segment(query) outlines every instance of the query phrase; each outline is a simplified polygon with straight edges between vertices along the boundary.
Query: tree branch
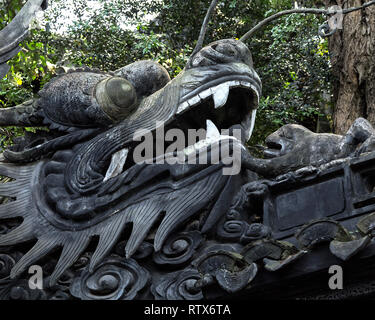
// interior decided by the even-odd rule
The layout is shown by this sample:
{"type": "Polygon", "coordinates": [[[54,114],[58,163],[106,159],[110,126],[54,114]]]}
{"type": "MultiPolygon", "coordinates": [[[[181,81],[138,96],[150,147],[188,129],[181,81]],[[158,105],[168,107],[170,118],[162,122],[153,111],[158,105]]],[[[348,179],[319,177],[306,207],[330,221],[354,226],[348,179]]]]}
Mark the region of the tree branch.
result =
{"type": "Polygon", "coordinates": [[[195,48],[192,53],[191,58],[195,54],[202,49],[204,41],[208,26],[208,24],[212,16],[217,4],[218,0],[213,0],[208,10],[202,25],[198,40],[195,48]]]}
{"type": "Polygon", "coordinates": [[[364,9],[372,5],[375,5],[375,0],[366,3],[359,7],[355,7],[342,10],[336,10],[309,8],[299,8],[282,11],[275,14],[265,19],[260,22],[253,28],[241,37],[240,40],[244,42],[254,35],[253,34],[271,22],[283,16],[298,13],[296,14],[300,14],[333,15],[338,13],[345,14],[364,9]]]}

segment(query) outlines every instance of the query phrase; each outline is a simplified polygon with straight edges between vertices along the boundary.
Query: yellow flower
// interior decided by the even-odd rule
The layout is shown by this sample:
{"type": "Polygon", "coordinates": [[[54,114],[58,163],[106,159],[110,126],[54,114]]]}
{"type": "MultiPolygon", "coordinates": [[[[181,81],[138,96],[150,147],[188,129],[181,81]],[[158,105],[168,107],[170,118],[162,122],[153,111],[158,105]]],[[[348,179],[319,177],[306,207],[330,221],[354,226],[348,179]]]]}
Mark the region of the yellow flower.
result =
{"type": "Polygon", "coordinates": [[[23,82],[22,83],[22,78],[20,76],[16,75],[14,77],[15,83],[19,86],[21,86],[23,82]]]}

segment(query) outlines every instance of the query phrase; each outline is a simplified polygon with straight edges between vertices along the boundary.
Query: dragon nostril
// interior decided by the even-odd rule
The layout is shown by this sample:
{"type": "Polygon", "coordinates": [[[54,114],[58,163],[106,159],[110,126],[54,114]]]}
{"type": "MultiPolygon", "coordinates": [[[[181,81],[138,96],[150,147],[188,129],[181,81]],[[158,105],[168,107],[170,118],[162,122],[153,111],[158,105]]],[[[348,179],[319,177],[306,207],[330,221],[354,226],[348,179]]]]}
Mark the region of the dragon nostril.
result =
{"type": "Polygon", "coordinates": [[[221,44],[221,43],[211,47],[214,49],[219,53],[228,57],[236,57],[236,53],[237,53],[235,49],[231,45],[225,44],[221,44]]]}
{"type": "Polygon", "coordinates": [[[227,46],[226,54],[230,56],[235,56],[236,54],[236,53],[235,49],[231,46],[229,46],[228,48],[227,46]]]}
{"type": "Polygon", "coordinates": [[[211,47],[214,49],[218,52],[224,55],[228,56],[233,57],[236,55],[236,51],[233,47],[232,45],[225,43],[218,43],[211,47]]]}

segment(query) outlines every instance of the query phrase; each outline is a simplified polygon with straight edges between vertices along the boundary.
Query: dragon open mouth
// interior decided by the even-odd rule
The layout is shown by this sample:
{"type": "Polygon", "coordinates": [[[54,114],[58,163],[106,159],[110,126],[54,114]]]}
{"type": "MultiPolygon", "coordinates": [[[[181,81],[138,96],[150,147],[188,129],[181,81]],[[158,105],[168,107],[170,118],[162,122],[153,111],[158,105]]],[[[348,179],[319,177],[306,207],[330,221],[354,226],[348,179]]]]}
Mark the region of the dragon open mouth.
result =
{"type": "Polygon", "coordinates": [[[219,131],[226,129],[230,129],[236,125],[240,125],[245,134],[247,139],[251,136],[252,126],[252,111],[256,109],[258,105],[258,99],[256,87],[249,81],[244,81],[234,80],[224,82],[214,87],[209,88],[202,91],[191,98],[180,104],[177,112],[178,118],[182,118],[186,125],[192,129],[198,129],[205,128],[206,120],[211,120],[215,125],[219,131]]]}
{"type": "Polygon", "coordinates": [[[278,157],[282,155],[283,153],[283,149],[284,149],[282,144],[276,141],[266,141],[266,145],[267,147],[263,152],[265,158],[269,159],[278,157]]]}
{"type": "MultiPolygon", "coordinates": [[[[174,120],[165,127],[165,132],[171,129],[179,129],[183,131],[185,139],[185,146],[184,151],[197,149],[202,146],[206,147],[211,144],[225,137],[237,140],[243,144],[250,138],[255,124],[256,110],[259,100],[257,87],[250,78],[241,77],[245,80],[235,80],[225,81],[220,84],[202,90],[180,104],[177,110],[174,120]],[[197,136],[197,140],[193,141],[189,136],[189,130],[193,129],[197,132],[201,129],[205,130],[205,136],[197,136]],[[241,133],[240,137],[232,135],[235,128],[241,133]]],[[[136,144],[132,146],[121,150],[113,155],[106,174],[105,181],[125,171],[135,164],[133,152],[136,144]]],[[[164,150],[165,150],[174,142],[164,142],[164,150]]],[[[157,156],[154,148],[153,159],[157,156]]],[[[156,145],[156,138],[154,135],[154,146],[156,145]]]]}

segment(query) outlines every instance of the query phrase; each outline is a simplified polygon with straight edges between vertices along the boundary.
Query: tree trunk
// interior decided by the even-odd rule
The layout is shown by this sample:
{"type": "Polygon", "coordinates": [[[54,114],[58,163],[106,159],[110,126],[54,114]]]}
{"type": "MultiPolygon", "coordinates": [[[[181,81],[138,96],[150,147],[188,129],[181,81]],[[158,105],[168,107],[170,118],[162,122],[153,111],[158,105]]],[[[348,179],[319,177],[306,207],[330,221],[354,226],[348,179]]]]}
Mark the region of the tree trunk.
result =
{"type": "MultiPolygon", "coordinates": [[[[351,13],[344,16],[342,28],[329,38],[329,48],[334,77],[333,84],[334,114],[333,112],[334,131],[339,134],[345,133],[356,118],[361,117],[367,118],[373,124],[375,124],[375,33],[375,6],[370,6],[369,8],[351,13]]],[[[369,0],[326,0],[326,6],[339,5],[344,9],[349,7],[360,6],[369,0]]]]}

